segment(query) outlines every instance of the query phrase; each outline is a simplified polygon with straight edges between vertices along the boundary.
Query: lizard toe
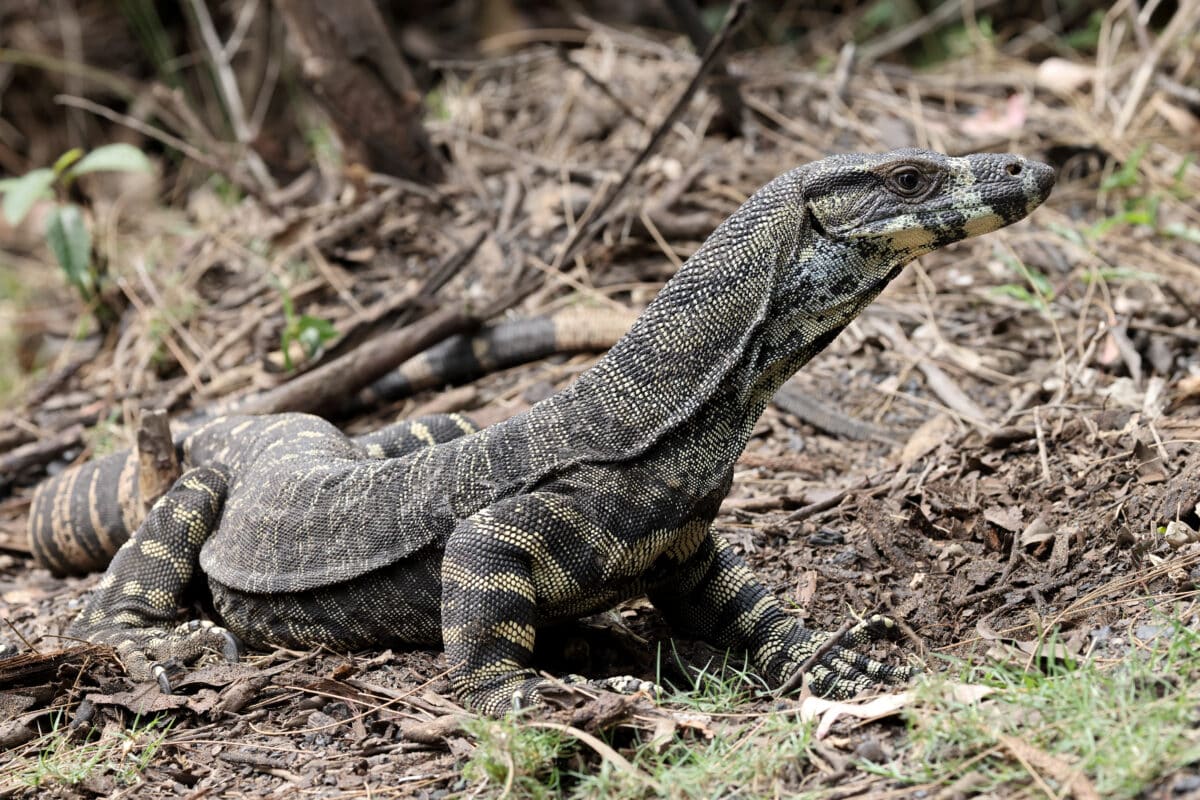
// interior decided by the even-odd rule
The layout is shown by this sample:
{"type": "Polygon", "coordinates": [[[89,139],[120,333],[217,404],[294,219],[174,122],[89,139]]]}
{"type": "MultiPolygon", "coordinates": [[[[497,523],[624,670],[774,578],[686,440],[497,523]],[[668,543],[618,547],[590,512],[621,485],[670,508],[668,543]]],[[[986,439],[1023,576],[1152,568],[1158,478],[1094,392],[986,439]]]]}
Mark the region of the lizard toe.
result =
{"type": "Polygon", "coordinates": [[[173,688],[169,676],[168,665],[163,662],[155,662],[150,665],[150,671],[157,683],[162,694],[168,695],[173,694],[173,688]]]}
{"type": "Polygon", "coordinates": [[[860,652],[839,648],[832,660],[836,665],[835,669],[843,670],[848,674],[860,674],[864,675],[873,682],[893,685],[905,683],[917,673],[914,669],[905,665],[894,665],[879,661],[860,652]]]}
{"type": "Polygon", "coordinates": [[[900,635],[900,628],[893,619],[884,615],[874,614],[857,623],[846,631],[839,640],[839,645],[846,648],[852,648],[885,640],[894,640],[900,635]]]}
{"type": "Polygon", "coordinates": [[[214,649],[220,652],[226,662],[234,663],[240,660],[243,649],[240,639],[229,630],[208,620],[189,620],[179,625],[174,631],[177,636],[183,637],[183,641],[194,640],[196,645],[203,649],[214,649]]]}

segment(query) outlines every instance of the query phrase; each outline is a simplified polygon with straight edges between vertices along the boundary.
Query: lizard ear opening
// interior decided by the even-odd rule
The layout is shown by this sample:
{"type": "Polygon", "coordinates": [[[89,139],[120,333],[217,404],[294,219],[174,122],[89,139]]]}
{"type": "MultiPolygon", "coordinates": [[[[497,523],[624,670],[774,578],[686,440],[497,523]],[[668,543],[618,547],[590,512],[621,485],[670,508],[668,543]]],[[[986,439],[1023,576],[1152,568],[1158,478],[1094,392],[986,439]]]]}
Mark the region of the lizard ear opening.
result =
{"type": "Polygon", "coordinates": [[[812,199],[807,203],[808,217],[814,231],[821,237],[834,241],[856,237],[866,220],[870,219],[878,204],[878,198],[867,194],[858,195],[848,194],[843,196],[829,195],[812,199]]]}

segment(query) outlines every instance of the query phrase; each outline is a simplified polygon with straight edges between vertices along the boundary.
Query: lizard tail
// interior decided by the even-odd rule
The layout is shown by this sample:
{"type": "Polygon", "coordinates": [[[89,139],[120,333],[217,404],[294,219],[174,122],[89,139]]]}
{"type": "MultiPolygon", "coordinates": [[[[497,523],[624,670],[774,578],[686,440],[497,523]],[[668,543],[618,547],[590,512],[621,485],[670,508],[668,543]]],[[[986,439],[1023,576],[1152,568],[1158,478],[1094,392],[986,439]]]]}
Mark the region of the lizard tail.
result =
{"type": "Polygon", "coordinates": [[[33,495],[29,519],[29,541],[36,563],[58,575],[87,573],[104,569],[135,527],[138,502],[138,461],[135,453],[124,451],[70,469],[41,484],[33,495]]]}

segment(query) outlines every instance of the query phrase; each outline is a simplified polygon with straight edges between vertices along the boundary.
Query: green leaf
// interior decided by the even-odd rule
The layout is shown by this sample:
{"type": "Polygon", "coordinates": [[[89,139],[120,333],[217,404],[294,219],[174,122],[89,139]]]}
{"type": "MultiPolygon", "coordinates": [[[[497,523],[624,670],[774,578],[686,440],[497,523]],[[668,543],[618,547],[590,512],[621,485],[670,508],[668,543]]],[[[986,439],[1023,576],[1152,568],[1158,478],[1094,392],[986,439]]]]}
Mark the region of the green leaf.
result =
{"type": "Polygon", "coordinates": [[[59,157],[53,165],[53,170],[56,175],[60,175],[69,167],[80,159],[84,155],[84,151],[80,148],[76,147],[69,150],[59,157]]]}
{"type": "Polygon", "coordinates": [[[1043,299],[1023,286],[1015,284],[1004,284],[999,286],[991,287],[990,292],[995,295],[1008,297],[1018,301],[1035,309],[1042,310],[1046,310],[1046,304],[1043,299]]]}
{"type": "Polygon", "coordinates": [[[1147,150],[1147,144],[1143,143],[1135,148],[1126,162],[1102,181],[1101,190],[1108,191],[1121,188],[1127,188],[1137,185],[1140,180],[1139,165],[1147,150]]]}
{"type": "Polygon", "coordinates": [[[1159,283],[1163,281],[1161,277],[1155,274],[1133,268],[1121,267],[1108,267],[1096,270],[1095,274],[1085,273],[1082,277],[1084,283],[1091,283],[1095,278],[1108,282],[1133,281],[1147,283],[1159,283]]]}
{"type": "Polygon", "coordinates": [[[3,211],[6,221],[13,226],[18,225],[25,217],[36,201],[46,195],[55,179],[55,173],[50,168],[40,168],[32,171],[16,179],[6,189],[3,202],[3,211]]]}
{"type": "Polygon", "coordinates": [[[140,149],[128,144],[118,143],[102,146],[92,151],[81,159],[69,172],[72,176],[101,171],[149,172],[153,169],[150,161],[140,149]]]}
{"type": "Polygon", "coordinates": [[[337,334],[336,329],[329,321],[308,315],[302,315],[299,319],[299,327],[297,339],[301,344],[309,358],[314,357],[325,341],[334,338],[337,334]]]}
{"type": "Polygon", "coordinates": [[[91,238],[79,207],[72,204],[55,207],[49,217],[46,232],[47,241],[70,283],[77,287],[85,298],[90,296],[95,285],[90,267],[91,238]]]}

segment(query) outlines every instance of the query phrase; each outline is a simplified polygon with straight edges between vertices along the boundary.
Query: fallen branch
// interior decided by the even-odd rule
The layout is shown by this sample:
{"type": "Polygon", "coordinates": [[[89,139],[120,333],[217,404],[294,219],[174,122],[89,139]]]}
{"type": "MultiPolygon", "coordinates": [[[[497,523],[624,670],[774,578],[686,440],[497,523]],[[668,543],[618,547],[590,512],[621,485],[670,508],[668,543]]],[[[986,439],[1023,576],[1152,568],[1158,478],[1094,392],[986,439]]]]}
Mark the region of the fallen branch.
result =
{"type": "Polygon", "coordinates": [[[354,350],[283,385],[234,405],[230,412],[242,414],[265,414],[295,411],[319,412],[368,385],[413,356],[454,334],[467,332],[478,324],[478,319],[457,309],[441,309],[407,326],[387,333],[365,343],[354,350]]]}

